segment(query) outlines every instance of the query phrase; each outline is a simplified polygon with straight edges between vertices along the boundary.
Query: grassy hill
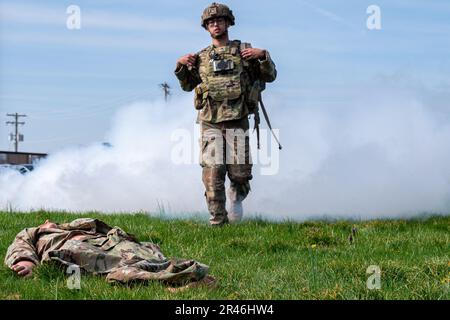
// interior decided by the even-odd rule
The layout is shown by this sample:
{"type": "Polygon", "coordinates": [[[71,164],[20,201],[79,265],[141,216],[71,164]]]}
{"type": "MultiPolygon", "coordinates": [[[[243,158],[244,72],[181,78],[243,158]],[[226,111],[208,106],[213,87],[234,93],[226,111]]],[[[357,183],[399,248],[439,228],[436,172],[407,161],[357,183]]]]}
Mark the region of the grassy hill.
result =
{"type": "Polygon", "coordinates": [[[214,289],[199,288],[173,293],[160,283],[153,283],[128,287],[108,284],[102,276],[82,275],[81,290],[71,290],[66,287],[67,277],[64,270],[51,265],[39,266],[31,279],[20,279],[3,264],[0,268],[0,299],[450,299],[450,217],[425,217],[409,220],[337,221],[288,222],[276,223],[259,220],[248,220],[241,224],[212,229],[203,221],[194,219],[184,220],[173,220],[151,217],[141,214],[102,215],[98,213],[87,214],[51,213],[40,212],[22,213],[0,212],[0,256],[3,262],[7,247],[22,228],[40,225],[47,218],[58,223],[72,220],[79,217],[96,217],[111,225],[121,226],[125,231],[135,234],[141,241],[152,241],[158,243],[166,256],[194,259],[209,265],[212,274],[218,278],[218,286],[214,289]],[[365,284],[369,276],[366,271],[371,264],[381,267],[381,290],[369,290],[365,284]],[[348,238],[352,231],[352,227],[356,227],[356,235],[351,244],[348,238]]]}

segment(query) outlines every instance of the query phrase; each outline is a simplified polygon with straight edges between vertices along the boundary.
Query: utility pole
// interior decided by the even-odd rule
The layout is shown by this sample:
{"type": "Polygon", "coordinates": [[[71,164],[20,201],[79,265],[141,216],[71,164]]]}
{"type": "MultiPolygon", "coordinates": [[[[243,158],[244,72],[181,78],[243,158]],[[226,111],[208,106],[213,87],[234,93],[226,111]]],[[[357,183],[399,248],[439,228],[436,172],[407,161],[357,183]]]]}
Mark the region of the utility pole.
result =
{"type": "Polygon", "coordinates": [[[167,99],[170,94],[171,94],[170,91],[170,87],[165,81],[163,84],[162,82],[159,86],[163,89],[164,93],[165,100],[167,103],[167,99]]]}
{"type": "Polygon", "coordinates": [[[15,152],[18,152],[18,145],[19,141],[23,141],[23,135],[18,133],[18,125],[23,125],[26,123],[24,122],[19,122],[19,117],[26,117],[26,115],[22,115],[17,113],[13,114],[7,114],[7,116],[12,117],[16,118],[15,119],[14,121],[7,121],[6,124],[14,125],[15,127],[15,134],[10,134],[10,140],[14,140],[15,146],[15,152]],[[14,137],[14,139],[11,138],[14,137]]]}

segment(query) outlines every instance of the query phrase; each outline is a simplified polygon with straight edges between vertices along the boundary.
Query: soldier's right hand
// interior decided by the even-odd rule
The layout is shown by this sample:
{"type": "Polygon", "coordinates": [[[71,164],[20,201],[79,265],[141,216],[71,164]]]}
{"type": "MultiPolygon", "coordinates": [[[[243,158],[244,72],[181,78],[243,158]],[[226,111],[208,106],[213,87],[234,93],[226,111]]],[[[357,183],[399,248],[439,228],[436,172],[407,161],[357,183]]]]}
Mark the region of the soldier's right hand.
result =
{"type": "Polygon", "coordinates": [[[193,54],[187,54],[181,57],[177,60],[177,65],[181,65],[194,66],[196,62],[197,58],[197,56],[193,54]]]}
{"type": "Polygon", "coordinates": [[[35,264],[33,262],[29,261],[20,261],[10,268],[20,276],[25,277],[30,277],[32,274],[32,270],[35,266],[35,264]]]}

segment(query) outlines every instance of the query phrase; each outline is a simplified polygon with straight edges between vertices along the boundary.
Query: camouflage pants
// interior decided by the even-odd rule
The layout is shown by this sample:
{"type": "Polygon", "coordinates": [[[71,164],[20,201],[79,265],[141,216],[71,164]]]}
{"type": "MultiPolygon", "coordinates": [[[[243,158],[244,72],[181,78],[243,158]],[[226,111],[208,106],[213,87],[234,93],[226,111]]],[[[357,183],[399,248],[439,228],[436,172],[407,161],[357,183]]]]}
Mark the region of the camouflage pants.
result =
{"type": "Polygon", "coordinates": [[[249,124],[248,117],[242,119],[217,123],[201,122],[201,137],[200,164],[202,167],[202,179],[206,190],[205,195],[208,208],[211,215],[210,222],[213,225],[220,225],[228,222],[226,207],[225,179],[227,174],[230,181],[230,193],[236,195],[242,200],[246,198],[250,190],[250,184],[249,182],[252,178],[252,167],[248,134],[249,124]]]}

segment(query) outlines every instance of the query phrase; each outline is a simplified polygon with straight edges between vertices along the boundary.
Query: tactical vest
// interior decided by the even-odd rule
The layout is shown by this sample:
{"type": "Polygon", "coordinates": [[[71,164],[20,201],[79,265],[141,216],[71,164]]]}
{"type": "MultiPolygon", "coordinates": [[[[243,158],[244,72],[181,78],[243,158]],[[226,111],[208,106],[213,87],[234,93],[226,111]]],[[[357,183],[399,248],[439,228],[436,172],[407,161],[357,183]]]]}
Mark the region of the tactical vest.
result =
{"type": "Polygon", "coordinates": [[[252,105],[257,105],[257,95],[251,93],[253,84],[251,80],[251,72],[249,72],[249,63],[241,58],[240,53],[241,48],[250,46],[251,45],[237,41],[231,41],[229,45],[217,48],[212,45],[200,51],[199,56],[201,57],[199,67],[199,74],[202,81],[195,89],[196,94],[195,105],[196,109],[203,109],[206,98],[209,97],[219,103],[226,103],[230,100],[234,100],[240,98],[244,100],[243,102],[250,110],[252,105]]]}
{"type": "MultiPolygon", "coordinates": [[[[255,127],[257,134],[257,147],[260,148],[259,140],[259,126],[260,122],[259,111],[259,105],[260,103],[266,122],[271,132],[278,144],[280,151],[282,147],[274,133],[266,110],[262,100],[261,93],[265,88],[265,83],[259,79],[259,64],[241,59],[240,52],[242,49],[251,47],[250,44],[236,40],[231,42],[228,46],[216,48],[212,45],[204,49],[197,54],[200,59],[198,70],[201,82],[195,89],[195,95],[194,104],[196,109],[201,110],[197,122],[204,111],[211,112],[211,108],[208,104],[210,98],[214,101],[216,109],[218,104],[220,105],[217,110],[222,110],[215,115],[223,121],[239,119],[248,114],[254,114],[255,127]],[[228,101],[233,101],[230,103],[232,106],[231,110],[222,107],[228,105],[228,101]]],[[[206,118],[212,119],[211,113],[205,113],[206,118]]]]}

